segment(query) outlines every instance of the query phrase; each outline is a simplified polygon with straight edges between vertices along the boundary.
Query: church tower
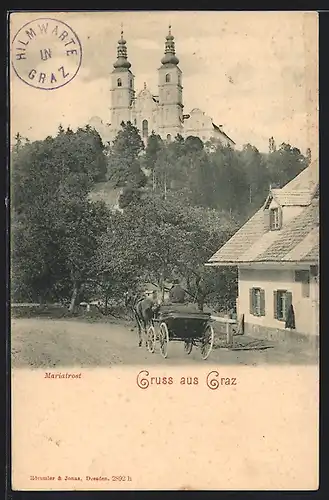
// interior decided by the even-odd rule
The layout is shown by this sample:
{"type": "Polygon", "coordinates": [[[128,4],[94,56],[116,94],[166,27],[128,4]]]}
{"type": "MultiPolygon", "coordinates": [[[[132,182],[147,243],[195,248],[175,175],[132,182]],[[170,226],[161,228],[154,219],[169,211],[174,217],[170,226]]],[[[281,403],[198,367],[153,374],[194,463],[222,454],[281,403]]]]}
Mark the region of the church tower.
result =
{"type": "Polygon", "coordinates": [[[159,84],[158,82],[159,94],[159,134],[164,138],[170,140],[174,138],[177,133],[182,134],[183,128],[182,79],[182,72],[178,66],[179,61],[175,54],[175,45],[174,38],[171,33],[171,26],[169,26],[169,32],[166,37],[165,48],[165,54],[161,61],[162,65],[158,70],[159,84]]]}
{"type": "Polygon", "coordinates": [[[112,72],[112,82],[111,91],[112,95],[111,120],[111,128],[114,135],[120,130],[122,121],[126,122],[131,121],[131,108],[134,98],[135,93],[134,88],[134,76],[130,70],[131,65],[127,57],[127,52],[126,41],[123,37],[123,31],[121,31],[121,37],[118,42],[117,53],[117,60],[113,65],[114,69],[112,72]]]}

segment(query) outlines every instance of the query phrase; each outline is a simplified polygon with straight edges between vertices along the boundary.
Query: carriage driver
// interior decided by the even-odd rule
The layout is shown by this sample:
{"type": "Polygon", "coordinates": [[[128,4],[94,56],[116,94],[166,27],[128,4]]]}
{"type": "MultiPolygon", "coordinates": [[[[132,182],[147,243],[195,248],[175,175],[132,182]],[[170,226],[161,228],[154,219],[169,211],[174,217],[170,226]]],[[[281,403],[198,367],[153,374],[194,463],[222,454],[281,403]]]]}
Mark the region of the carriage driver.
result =
{"type": "Polygon", "coordinates": [[[180,286],[179,281],[180,280],[175,279],[173,283],[173,285],[169,292],[169,299],[171,303],[185,303],[186,299],[186,293],[184,289],[180,286]]]}

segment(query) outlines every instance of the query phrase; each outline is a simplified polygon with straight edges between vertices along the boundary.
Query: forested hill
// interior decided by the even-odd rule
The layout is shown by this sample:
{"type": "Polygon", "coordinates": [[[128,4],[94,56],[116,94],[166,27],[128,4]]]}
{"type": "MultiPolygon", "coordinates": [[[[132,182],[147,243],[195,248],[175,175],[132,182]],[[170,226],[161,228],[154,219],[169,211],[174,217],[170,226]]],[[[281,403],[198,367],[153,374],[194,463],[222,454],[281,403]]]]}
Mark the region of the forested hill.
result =
{"type": "Polygon", "coordinates": [[[208,259],[265,200],[270,186],[282,186],[297,175],[310,162],[310,153],[305,158],[298,149],[286,143],[276,147],[273,138],[269,141],[269,151],[265,155],[249,144],[239,151],[211,142],[204,143],[197,137],[182,138],[178,135],[172,143],[164,143],[158,135],[150,135],[146,149],[137,129],[129,122],[124,124],[112,146],[103,144],[97,132],[89,126],[74,131],[60,127],[56,136],[40,141],[30,142],[17,135],[11,157],[11,217],[12,239],[11,270],[13,300],[50,301],[70,301],[72,311],[77,302],[97,297],[105,301],[122,297],[123,292],[133,288],[143,281],[151,282],[162,286],[165,281],[175,278],[183,280],[191,296],[201,307],[205,301],[226,306],[235,302],[236,274],[234,269],[214,270],[203,265],[208,259]],[[121,210],[113,210],[113,205],[119,205],[121,210]]]}
{"type": "Polygon", "coordinates": [[[230,147],[222,147],[214,141],[204,143],[197,137],[189,137],[185,139],[178,135],[172,143],[163,142],[159,136],[152,134],[145,149],[136,128],[128,123],[118,135],[109,153],[108,179],[115,186],[126,186],[129,193],[145,185],[154,192],[166,195],[170,192],[186,203],[195,206],[207,207],[233,214],[239,220],[249,216],[262,204],[268,193],[270,185],[280,187],[296,176],[310,163],[310,152],[306,158],[296,147],[283,143],[277,149],[273,137],[269,141],[269,153],[263,154],[250,144],[245,145],[241,151],[235,150],[230,147]],[[147,172],[147,177],[142,172],[147,172]]]}

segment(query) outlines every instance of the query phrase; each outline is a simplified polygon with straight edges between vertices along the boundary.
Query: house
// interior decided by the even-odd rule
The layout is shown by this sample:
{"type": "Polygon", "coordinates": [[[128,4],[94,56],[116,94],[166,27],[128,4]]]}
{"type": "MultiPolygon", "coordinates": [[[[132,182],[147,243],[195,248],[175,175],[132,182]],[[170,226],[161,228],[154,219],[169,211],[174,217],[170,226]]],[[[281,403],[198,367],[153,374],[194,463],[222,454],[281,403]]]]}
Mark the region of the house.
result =
{"type": "Polygon", "coordinates": [[[211,257],[206,265],[213,266],[238,266],[238,287],[237,314],[244,319],[244,332],[257,338],[280,339],[291,341],[308,341],[314,346],[318,345],[319,329],[319,192],[318,164],[315,162],[302,171],[297,177],[280,189],[271,189],[263,206],[211,257]]]}

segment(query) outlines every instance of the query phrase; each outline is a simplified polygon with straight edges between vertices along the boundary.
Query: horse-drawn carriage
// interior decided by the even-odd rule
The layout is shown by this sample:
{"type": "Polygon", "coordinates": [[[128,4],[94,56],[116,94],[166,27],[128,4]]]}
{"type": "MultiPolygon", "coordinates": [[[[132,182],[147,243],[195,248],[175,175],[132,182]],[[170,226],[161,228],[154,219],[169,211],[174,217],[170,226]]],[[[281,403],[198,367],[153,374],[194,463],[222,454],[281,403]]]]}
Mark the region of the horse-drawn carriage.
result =
{"type": "Polygon", "coordinates": [[[154,354],[157,340],[159,341],[160,352],[163,357],[167,359],[169,343],[173,341],[184,342],[184,350],[186,354],[190,354],[194,346],[200,349],[201,355],[204,360],[207,359],[212,349],[214,340],[214,331],[210,321],[210,313],[183,311],[175,311],[175,309],[170,309],[159,312],[159,314],[154,316],[148,327],[146,337],[146,344],[149,351],[154,354]]]}

